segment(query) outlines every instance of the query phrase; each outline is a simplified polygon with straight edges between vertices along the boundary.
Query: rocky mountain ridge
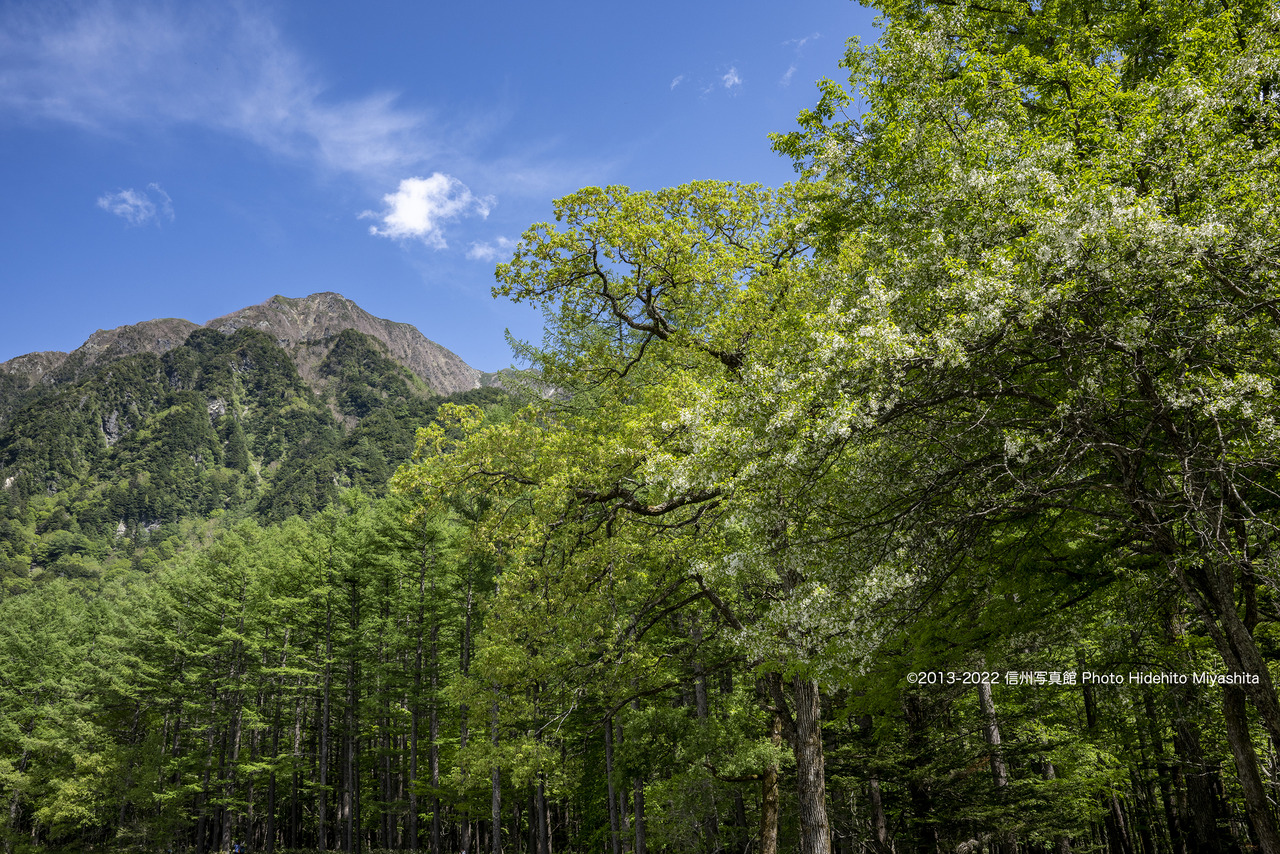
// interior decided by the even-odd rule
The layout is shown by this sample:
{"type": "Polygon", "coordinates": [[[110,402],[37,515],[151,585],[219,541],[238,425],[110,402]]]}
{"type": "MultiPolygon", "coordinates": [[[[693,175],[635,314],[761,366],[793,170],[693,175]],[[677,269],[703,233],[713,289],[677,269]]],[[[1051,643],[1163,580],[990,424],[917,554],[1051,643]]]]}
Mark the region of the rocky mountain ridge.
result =
{"type": "MultiPolygon", "coordinates": [[[[243,327],[252,327],[273,337],[295,362],[304,377],[308,377],[309,344],[329,339],[350,328],[377,339],[387,346],[388,355],[418,376],[435,394],[450,395],[487,385],[486,376],[449,350],[425,337],[415,326],[376,317],[338,293],[324,292],[296,299],[277,295],[257,305],[249,306],[208,321],[203,326],[228,335],[243,327]]],[[[0,364],[0,370],[26,385],[73,380],[91,369],[118,358],[144,352],[162,354],[182,344],[200,325],[184,319],[167,318],[144,321],[108,330],[98,330],[72,353],[49,351],[21,355],[0,364]]]]}

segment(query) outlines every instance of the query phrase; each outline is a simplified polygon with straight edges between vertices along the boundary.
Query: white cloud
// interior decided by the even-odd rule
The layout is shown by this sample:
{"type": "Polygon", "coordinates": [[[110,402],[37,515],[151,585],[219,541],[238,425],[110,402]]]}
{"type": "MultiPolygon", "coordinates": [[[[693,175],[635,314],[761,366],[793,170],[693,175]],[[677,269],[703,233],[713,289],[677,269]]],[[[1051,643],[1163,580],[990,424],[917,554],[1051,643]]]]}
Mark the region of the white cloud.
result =
{"type": "Polygon", "coordinates": [[[383,226],[370,226],[369,234],[403,240],[417,239],[434,248],[441,249],[448,247],[441,229],[444,223],[464,216],[477,215],[485,219],[496,202],[492,196],[476,197],[466,185],[454,177],[437,172],[428,178],[414,177],[402,179],[396,192],[383,196],[387,207],[382,213],[366,211],[361,214],[361,218],[378,218],[383,226]]]}
{"type": "Polygon", "coordinates": [[[466,257],[471,260],[485,261],[492,262],[503,256],[509,256],[516,245],[516,241],[500,236],[492,244],[487,242],[473,242],[467,252],[466,257]]]}
{"type": "Polygon", "coordinates": [[[55,121],[113,134],[135,125],[195,125],[246,138],[276,154],[318,164],[325,169],[360,174],[384,182],[429,158],[438,147],[429,143],[429,115],[400,105],[395,94],[382,93],[356,98],[329,98],[318,74],[282,40],[272,22],[241,3],[218,7],[202,4],[118,4],[99,2],[82,5],[71,16],[54,4],[15,4],[0,12],[0,114],[22,121],[55,121]]]}
{"type": "Polygon", "coordinates": [[[725,88],[730,89],[735,86],[741,85],[742,81],[735,67],[731,67],[727,73],[723,75],[721,79],[725,88]]]}
{"type": "Polygon", "coordinates": [[[670,90],[674,90],[684,79],[685,75],[681,74],[672,79],[670,86],[670,90]]]}
{"type": "Polygon", "coordinates": [[[779,85],[784,86],[788,86],[797,70],[797,66],[792,63],[779,81],[779,85]]]}
{"type": "Polygon", "coordinates": [[[104,194],[97,199],[97,207],[122,218],[132,225],[137,226],[150,221],[174,220],[174,212],[171,198],[157,183],[152,183],[142,192],[130,188],[104,194]]]}
{"type": "MultiPolygon", "coordinates": [[[[336,94],[321,69],[289,43],[269,15],[275,4],[227,3],[175,3],[162,0],[84,0],[68,3],[0,2],[0,127],[60,124],[127,141],[171,131],[220,134],[245,141],[274,157],[333,175],[351,176],[371,203],[407,175],[428,175],[435,171],[464,177],[472,186],[503,187],[504,196],[543,200],[583,185],[608,183],[617,158],[563,156],[563,138],[521,139],[517,147],[486,144],[505,141],[512,115],[497,105],[445,116],[387,90],[336,94]]],[[[391,225],[379,224],[379,233],[390,233],[391,225]]]]}

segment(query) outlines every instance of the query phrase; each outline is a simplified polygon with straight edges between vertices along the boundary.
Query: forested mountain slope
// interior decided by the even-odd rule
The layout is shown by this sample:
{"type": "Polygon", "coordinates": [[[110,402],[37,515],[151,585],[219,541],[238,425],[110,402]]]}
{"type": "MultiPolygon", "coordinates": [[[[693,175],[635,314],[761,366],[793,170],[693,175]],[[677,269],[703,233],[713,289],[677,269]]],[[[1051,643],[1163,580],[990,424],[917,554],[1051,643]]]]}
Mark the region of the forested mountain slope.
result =
{"type": "Polygon", "coordinates": [[[96,334],[71,355],[35,354],[5,363],[16,371],[0,372],[0,578],[9,589],[21,589],[45,575],[92,576],[156,540],[161,528],[221,511],[273,520],[311,513],[331,503],[341,489],[356,485],[378,494],[396,467],[409,458],[416,428],[430,421],[441,397],[379,338],[343,324],[356,323],[392,339],[399,355],[431,373],[445,387],[475,401],[496,401],[501,392],[477,389],[480,374],[408,326],[377,320],[338,295],[326,294],[299,300],[276,299],[203,327],[177,320],[152,321],[96,334]],[[276,325],[256,318],[280,305],[291,309],[276,325]]]}

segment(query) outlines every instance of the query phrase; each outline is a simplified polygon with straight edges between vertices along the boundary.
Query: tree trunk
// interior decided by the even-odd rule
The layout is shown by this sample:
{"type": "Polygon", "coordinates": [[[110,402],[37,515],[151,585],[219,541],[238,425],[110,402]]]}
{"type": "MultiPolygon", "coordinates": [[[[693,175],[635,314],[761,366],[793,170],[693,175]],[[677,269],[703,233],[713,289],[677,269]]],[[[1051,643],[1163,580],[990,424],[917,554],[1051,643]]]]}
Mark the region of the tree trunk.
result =
{"type": "MultiPolygon", "coordinates": [[[[779,766],[776,762],[772,761],[765,766],[761,781],[761,835],[760,850],[761,854],[777,854],[778,834],[780,807],[779,766]]],[[[782,718],[776,711],[772,716],[770,730],[770,739],[775,749],[781,745],[782,737],[782,718]]]]}
{"type": "MultiPolygon", "coordinates": [[[[491,772],[491,780],[492,790],[491,794],[492,844],[492,854],[501,854],[501,797],[500,772],[496,760],[491,772]]],[[[491,743],[495,750],[495,756],[499,741],[499,706],[496,700],[491,707],[491,743]]]]}
{"type": "Polygon", "coordinates": [[[537,814],[538,834],[538,854],[551,854],[550,829],[550,824],[548,812],[548,806],[545,791],[545,781],[540,773],[535,801],[537,814]]]}
{"type": "MultiPolygon", "coordinates": [[[[920,854],[936,854],[940,849],[940,840],[937,827],[933,822],[933,802],[929,781],[920,774],[913,773],[908,776],[908,787],[914,822],[917,827],[917,849],[920,854]]],[[[927,728],[924,710],[919,696],[913,693],[905,693],[902,698],[904,717],[907,733],[907,749],[913,765],[924,764],[929,752],[926,737],[927,728]]]]}
{"type": "Polygon", "coordinates": [[[421,711],[420,710],[423,682],[423,641],[425,614],[426,568],[425,553],[424,560],[420,570],[418,585],[418,605],[416,619],[414,661],[413,692],[410,704],[409,759],[408,814],[408,826],[409,846],[410,850],[417,850],[420,844],[418,822],[418,794],[417,790],[418,770],[418,740],[421,711]]]}
{"type": "MultiPolygon", "coordinates": [[[[439,669],[438,652],[439,620],[433,608],[430,636],[430,687],[429,724],[429,770],[432,792],[431,854],[441,854],[441,825],[439,787],[439,723],[438,700],[439,669]]],[[[435,601],[435,583],[433,579],[432,584],[433,604],[435,601]]]]}
{"type": "MultiPolygon", "coordinates": [[[[463,634],[460,646],[460,666],[461,676],[465,679],[469,674],[471,638],[471,616],[473,596],[472,586],[469,579],[466,591],[463,634]]],[[[465,751],[468,743],[468,727],[467,716],[469,710],[467,704],[459,704],[460,726],[460,750],[465,751]]],[[[470,854],[471,844],[471,824],[469,814],[464,814],[464,821],[461,828],[460,850],[464,854],[470,854]]],[[[459,762],[459,769],[465,781],[467,775],[466,768],[459,762]]]]}
{"type": "MultiPolygon", "coordinates": [[[[9,820],[4,840],[4,847],[6,854],[12,851],[12,832],[16,826],[20,803],[21,786],[15,786],[9,805],[9,820]]],[[[17,766],[17,774],[19,779],[26,769],[30,753],[30,748],[26,747],[17,766]]],[[[28,730],[28,736],[34,729],[34,723],[28,730]]]]}
{"type": "Polygon", "coordinates": [[[321,712],[318,753],[317,820],[317,846],[320,851],[328,850],[328,828],[327,797],[330,745],[332,674],[332,610],[329,597],[326,596],[325,657],[322,683],[321,712]]]}
{"type": "Polygon", "coordinates": [[[638,776],[634,781],[635,842],[635,854],[647,854],[647,844],[646,837],[644,787],[643,782],[638,776]]]}
{"type": "Polygon", "coordinates": [[[825,801],[825,773],[821,726],[821,698],[816,681],[796,676],[793,681],[795,704],[794,728],[795,736],[793,747],[796,755],[797,783],[800,824],[800,854],[830,854],[830,830],[825,801]]]}
{"type": "Polygon", "coordinates": [[[1170,776],[1170,761],[1167,755],[1152,691],[1148,688],[1143,689],[1143,700],[1148,736],[1150,740],[1165,821],[1167,828],[1171,854],[1186,854],[1186,847],[1176,808],[1172,783],[1170,776]]]}
{"type": "Polygon", "coordinates": [[[1235,585],[1229,577],[1233,574],[1229,568],[1218,568],[1197,564],[1188,571],[1179,573],[1178,577],[1201,615],[1210,636],[1215,642],[1228,675],[1257,678],[1255,685],[1250,678],[1239,686],[1246,692],[1258,713],[1263,726],[1270,736],[1273,749],[1280,753],[1280,705],[1267,663],[1259,651],[1250,628],[1241,618],[1237,610],[1235,585]]]}
{"type": "Polygon", "coordinates": [[[868,783],[871,817],[872,843],[875,854],[889,854],[891,847],[889,843],[887,818],[884,809],[880,784],[876,777],[872,777],[868,783]]]}
{"type": "Polygon", "coordinates": [[[621,854],[621,841],[619,820],[614,778],[613,734],[612,717],[606,717],[604,724],[605,758],[606,782],[610,828],[610,837],[612,854],[621,854]]]}
{"type": "MultiPolygon", "coordinates": [[[[984,682],[978,683],[978,694],[980,707],[984,720],[984,736],[990,750],[990,765],[994,787],[998,799],[1002,800],[1009,782],[1009,775],[1003,752],[1001,735],[990,683],[984,682]]],[[[997,854],[1016,854],[1017,840],[1015,833],[1008,830],[1001,830],[998,835],[997,854]]]]}
{"type": "Polygon", "coordinates": [[[1239,686],[1223,685],[1223,707],[1228,739],[1234,758],[1244,797],[1246,811],[1253,829],[1258,848],[1263,854],[1280,854],[1280,839],[1268,805],[1266,792],[1258,772],[1258,761],[1249,733],[1245,693],[1239,686]]]}
{"type": "Polygon", "coordinates": [[[277,777],[275,765],[279,752],[280,701],[276,701],[274,717],[272,727],[272,741],[271,756],[272,766],[268,773],[268,783],[266,816],[265,847],[267,854],[273,854],[275,849],[276,821],[277,777]]]}

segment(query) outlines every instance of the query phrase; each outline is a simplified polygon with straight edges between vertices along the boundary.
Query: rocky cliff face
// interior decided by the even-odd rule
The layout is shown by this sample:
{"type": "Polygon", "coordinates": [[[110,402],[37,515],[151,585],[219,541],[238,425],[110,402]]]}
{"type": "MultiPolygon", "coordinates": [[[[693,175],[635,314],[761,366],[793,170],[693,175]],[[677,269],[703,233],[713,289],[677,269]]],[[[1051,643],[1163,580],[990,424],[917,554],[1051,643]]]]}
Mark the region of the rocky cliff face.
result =
{"type": "Polygon", "coordinates": [[[273,336],[280,346],[291,352],[300,345],[325,340],[349,328],[371,336],[386,344],[390,356],[421,377],[436,394],[446,395],[481,387],[481,371],[471,367],[455,354],[425,337],[412,325],[375,317],[350,300],[335,293],[326,292],[295,299],[277,295],[263,303],[245,308],[208,322],[206,326],[228,334],[246,326],[253,327],[273,336]]]}
{"type": "Polygon", "coordinates": [[[108,330],[99,330],[93,333],[86,342],[70,354],[58,351],[47,351],[23,355],[0,364],[0,370],[25,377],[32,382],[75,377],[83,371],[117,358],[144,352],[160,354],[179,346],[198,325],[184,319],[166,318],[145,321],[108,330]]]}
{"type": "Polygon", "coordinates": [[[0,364],[0,370],[10,374],[26,378],[30,383],[38,382],[55,370],[64,362],[69,354],[61,351],[40,351],[16,357],[0,364]]]}
{"type": "MultiPolygon", "coordinates": [[[[423,336],[413,325],[377,318],[337,293],[320,293],[301,298],[276,297],[207,322],[204,326],[228,334],[247,326],[269,333],[298,363],[313,348],[309,347],[353,328],[385,343],[390,357],[410,369],[436,393],[444,396],[481,387],[482,372],[466,364],[459,356],[423,336]]],[[[114,359],[143,352],[164,353],[183,343],[198,325],[184,319],[156,319],[108,330],[97,330],[82,346],[70,354],[54,351],[26,354],[0,364],[0,370],[23,385],[74,379],[89,369],[114,359]]]]}

